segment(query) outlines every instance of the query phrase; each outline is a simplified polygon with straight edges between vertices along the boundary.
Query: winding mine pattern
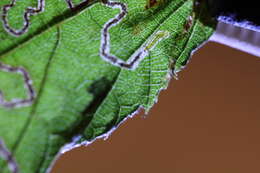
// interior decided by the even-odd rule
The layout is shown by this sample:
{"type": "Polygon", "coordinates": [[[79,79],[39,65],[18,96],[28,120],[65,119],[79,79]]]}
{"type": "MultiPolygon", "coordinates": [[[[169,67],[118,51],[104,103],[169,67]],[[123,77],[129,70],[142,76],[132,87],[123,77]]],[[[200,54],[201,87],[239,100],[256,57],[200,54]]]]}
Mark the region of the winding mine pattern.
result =
{"type": "MultiPolygon", "coordinates": [[[[32,81],[28,73],[24,68],[18,67],[12,67],[4,64],[0,62],[0,70],[3,71],[14,73],[18,73],[22,75],[24,79],[25,87],[27,89],[28,93],[28,98],[26,99],[14,99],[11,101],[6,101],[3,94],[0,89],[0,106],[2,106],[8,108],[14,108],[19,107],[28,106],[32,104],[36,96],[35,92],[32,85],[32,81]]],[[[37,8],[29,7],[26,9],[23,17],[24,19],[24,24],[22,28],[18,30],[13,29],[9,24],[8,21],[8,13],[10,9],[16,5],[17,0],[12,0],[11,3],[3,6],[3,12],[2,16],[3,26],[6,31],[12,35],[17,36],[17,37],[22,35],[26,33],[27,32],[30,25],[30,16],[39,14],[40,13],[44,11],[45,4],[45,0],[38,0],[38,4],[37,8]]],[[[69,8],[74,8],[74,3],[70,0],[64,0],[66,1],[69,8]]]]}
{"type": "Polygon", "coordinates": [[[12,67],[8,65],[6,65],[0,62],[0,70],[3,71],[13,73],[17,73],[22,75],[24,80],[25,86],[25,87],[27,90],[28,94],[28,98],[26,99],[14,99],[11,101],[9,101],[9,102],[4,99],[4,96],[2,92],[0,90],[0,106],[2,105],[3,107],[10,108],[20,107],[27,106],[32,104],[36,96],[35,92],[32,85],[32,81],[29,74],[24,68],[20,67],[12,67]]]}
{"type": "Polygon", "coordinates": [[[12,173],[18,173],[19,171],[18,166],[15,160],[12,155],[5,146],[2,140],[0,138],[0,157],[2,157],[7,163],[9,168],[12,173]]]}
{"type": "MultiPolygon", "coordinates": [[[[169,36],[169,32],[165,31],[159,31],[153,35],[151,39],[137,50],[126,62],[115,56],[110,53],[110,38],[109,29],[118,24],[126,17],[127,13],[127,7],[124,3],[107,0],[101,0],[102,3],[108,7],[113,8],[120,8],[120,13],[106,23],[104,25],[101,31],[101,35],[100,56],[106,61],[114,65],[122,68],[131,69],[135,69],[139,63],[144,57],[148,55],[150,50],[154,48],[161,40],[169,36]]],[[[22,74],[25,83],[25,87],[28,91],[28,99],[15,99],[9,102],[4,100],[3,94],[0,90],[0,105],[10,108],[24,106],[32,104],[32,103],[35,98],[35,92],[32,86],[32,82],[29,75],[25,69],[20,67],[12,67],[4,64],[0,62],[0,70],[9,72],[22,74]]],[[[14,7],[17,0],[13,0],[10,4],[3,6],[3,13],[2,17],[5,30],[15,36],[19,36],[23,34],[28,30],[30,23],[30,16],[38,14],[44,11],[45,0],[38,0],[38,7],[36,8],[28,7],[24,15],[24,25],[22,29],[18,30],[12,29],[9,25],[7,20],[8,12],[12,7],[14,7]]],[[[65,0],[69,8],[73,10],[74,6],[72,0],[65,0]]],[[[86,0],[82,2],[88,2],[86,0]]]]}
{"type": "Polygon", "coordinates": [[[25,12],[23,16],[24,20],[24,23],[22,28],[17,30],[12,28],[9,24],[8,21],[8,11],[17,4],[16,3],[17,0],[12,0],[11,3],[3,6],[3,11],[2,15],[3,25],[6,31],[11,34],[15,36],[20,36],[27,32],[30,24],[30,17],[34,15],[36,15],[44,11],[45,4],[45,0],[38,0],[38,4],[37,8],[29,7],[25,10],[25,12]]]}
{"type": "MultiPolygon", "coordinates": [[[[108,21],[103,27],[101,31],[101,37],[100,56],[106,61],[112,64],[123,68],[130,69],[135,69],[139,62],[146,56],[147,56],[149,50],[144,47],[140,48],[136,53],[131,56],[127,62],[126,62],[115,56],[110,53],[110,38],[109,29],[118,24],[126,17],[127,13],[127,7],[124,3],[107,0],[101,0],[102,3],[107,6],[111,8],[118,8],[120,9],[120,13],[116,16],[108,21]]],[[[13,7],[15,6],[17,0],[12,0],[10,4],[3,6],[3,13],[2,15],[3,25],[6,31],[11,34],[15,36],[20,36],[27,32],[30,25],[30,16],[39,14],[40,13],[44,11],[45,4],[45,0],[38,0],[38,4],[37,8],[29,7],[26,10],[24,14],[24,24],[22,28],[18,30],[13,29],[9,24],[7,19],[8,15],[8,11],[13,7]]],[[[73,4],[72,0],[65,0],[69,8],[72,9],[74,8],[74,4],[73,4]]],[[[86,0],[82,2],[87,2],[87,0],[86,0]]]]}
{"type": "Polygon", "coordinates": [[[142,59],[148,55],[150,50],[154,48],[162,39],[167,38],[168,38],[169,34],[169,32],[165,31],[158,31],[153,37],[153,38],[135,52],[126,62],[111,54],[110,51],[110,38],[109,29],[116,25],[120,23],[127,14],[127,6],[123,3],[106,0],[101,1],[107,6],[111,8],[118,8],[120,9],[120,13],[116,16],[108,21],[103,27],[101,31],[101,38],[100,55],[104,60],[116,66],[118,66],[122,68],[131,69],[135,69],[138,65],[142,59]]]}
{"type": "MultiPolygon", "coordinates": [[[[6,31],[12,35],[17,36],[17,37],[22,35],[26,33],[28,31],[30,24],[30,17],[34,15],[36,15],[42,12],[44,12],[45,6],[45,0],[38,0],[38,4],[37,8],[29,7],[27,7],[23,16],[24,21],[23,26],[22,28],[17,30],[13,28],[9,25],[8,18],[8,13],[10,9],[16,5],[17,0],[12,0],[10,4],[4,5],[2,10],[3,10],[2,16],[3,26],[6,31]]],[[[69,8],[72,9],[74,8],[74,4],[73,4],[72,0],[65,0],[69,8]]]]}

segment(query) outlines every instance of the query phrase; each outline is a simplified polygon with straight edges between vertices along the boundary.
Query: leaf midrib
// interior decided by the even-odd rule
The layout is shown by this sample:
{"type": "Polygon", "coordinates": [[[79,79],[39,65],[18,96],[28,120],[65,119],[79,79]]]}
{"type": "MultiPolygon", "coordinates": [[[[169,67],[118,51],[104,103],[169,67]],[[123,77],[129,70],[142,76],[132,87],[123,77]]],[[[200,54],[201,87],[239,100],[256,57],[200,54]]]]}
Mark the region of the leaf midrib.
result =
{"type": "MultiPolygon", "coordinates": [[[[18,137],[14,143],[13,147],[10,150],[11,153],[15,154],[15,152],[24,136],[25,135],[28,128],[31,123],[32,120],[38,105],[38,102],[41,96],[42,91],[44,87],[45,82],[48,75],[48,71],[54,56],[55,56],[56,51],[60,43],[61,36],[60,33],[60,29],[61,28],[57,27],[57,33],[56,35],[57,39],[53,48],[52,54],[49,56],[48,61],[45,67],[43,76],[41,82],[41,83],[39,87],[39,92],[36,98],[35,102],[32,106],[30,113],[23,126],[21,132],[20,131],[18,137]]],[[[6,161],[3,167],[5,169],[7,165],[6,161]]]]}

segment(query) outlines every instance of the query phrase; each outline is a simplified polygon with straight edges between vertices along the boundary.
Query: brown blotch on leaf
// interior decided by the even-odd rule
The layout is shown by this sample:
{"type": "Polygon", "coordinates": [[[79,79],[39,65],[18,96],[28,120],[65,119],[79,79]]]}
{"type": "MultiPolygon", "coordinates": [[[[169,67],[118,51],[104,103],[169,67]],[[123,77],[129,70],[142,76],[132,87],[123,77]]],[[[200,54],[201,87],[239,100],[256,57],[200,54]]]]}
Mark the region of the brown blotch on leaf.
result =
{"type": "Polygon", "coordinates": [[[145,8],[146,9],[150,9],[156,7],[157,7],[166,3],[168,1],[166,0],[147,0],[147,2],[145,8]]]}
{"type": "Polygon", "coordinates": [[[134,25],[133,28],[132,33],[135,35],[137,35],[141,33],[144,29],[146,24],[144,23],[138,23],[134,25]]]}
{"type": "Polygon", "coordinates": [[[149,9],[153,7],[158,5],[159,1],[157,0],[147,0],[147,5],[146,3],[145,9],[149,9]]]}

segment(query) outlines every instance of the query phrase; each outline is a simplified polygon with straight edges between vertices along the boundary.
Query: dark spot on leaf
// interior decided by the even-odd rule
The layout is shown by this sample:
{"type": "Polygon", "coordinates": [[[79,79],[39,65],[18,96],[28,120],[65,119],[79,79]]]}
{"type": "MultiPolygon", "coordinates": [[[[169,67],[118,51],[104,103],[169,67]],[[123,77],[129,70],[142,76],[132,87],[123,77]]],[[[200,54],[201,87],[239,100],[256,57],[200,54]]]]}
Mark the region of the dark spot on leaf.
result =
{"type": "Polygon", "coordinates": [[[148,9],[153,7],[159,2],[156,0],[149,0],[146,5],[145,8],[146,9],[148,9]]]}

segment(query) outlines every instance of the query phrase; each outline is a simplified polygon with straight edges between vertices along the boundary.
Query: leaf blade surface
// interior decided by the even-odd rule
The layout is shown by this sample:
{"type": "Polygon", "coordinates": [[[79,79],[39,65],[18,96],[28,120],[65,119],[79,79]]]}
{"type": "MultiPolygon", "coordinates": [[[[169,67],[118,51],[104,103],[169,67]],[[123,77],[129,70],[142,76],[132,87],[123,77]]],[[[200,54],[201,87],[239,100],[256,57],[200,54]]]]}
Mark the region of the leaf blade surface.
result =
{"type": "MultiPolygon", "coordinates": [[[[22,172],[30,173],[37,172],[45,172],[50,163],[58,152],[60,147],[78,137],[74,142],[79,143],[86,140],[90,141],[116,128],[122,121],[142,107],[148,111],[156,101],[160,90],[166,88],[173,67],[178,71],[186,62],[191,52],[209,37],[213,31],[214,22],[210,25],[202,19],[208,19],[207,13],[203,14],[204,4],[198,7],[198,12],[194,10],[193,0],[185,0],[167,1],[150,9],[145,9],[146,1],[121,0],[128,6],[128,15],[117,25],[110,29],[111,53],[124,60],[129,59],[141,46],[151,45],[158,31],[169,32],[169,37],[161,39],[153,48],[149,50],[149,54],[143,59],[135,70],[127,70],[116,67],[104,61],[99,55],[101,40],[101,30],[104,24],[119,13],[119,9],[112,9],[98,2],[92,5],[87,4],[83,11],[67,15],[60,12],[57,16],[66,15],[65,19],[48,26],[43,26],[39,24],[32,25],[27,34],[18,38],[14,38],[10,35],[6,36],[6,40],[2,40],[0,46],[1,62],[12,66],[23,66],[31,76],[37,96],[36,100],[31,106],[12,109],[0,108],[0,136],[14,156],[22,172]],[[189,17],[194,19],[189,25],[189,17]]],[[[18,95],[24,96],[24,91],[20,89],[23,83],[19,82],[16,88],[5,89],[5,95],[9,95],[17,89],[18,95]]],[[[51,7],[46,8],[44,21],[53,18],[53,14],[48,14],[48,8],[55,8],[54,3],[51,7]]],[[[5,161],[0,161],[1,168],[7,165],[5,161]]],[[[32,23],[41,15],[32,17],[32,23]]],[[[1,31],[0,34],[7,35],[6,31],[1,31]]],[[[8,78],[9,82],[12,83],[13,78],[8,78]]],[[[7,75],[0,72],[0,77],[7,75]]],[[[1,89],[7,87],[0,84],[1,89]]]]}

